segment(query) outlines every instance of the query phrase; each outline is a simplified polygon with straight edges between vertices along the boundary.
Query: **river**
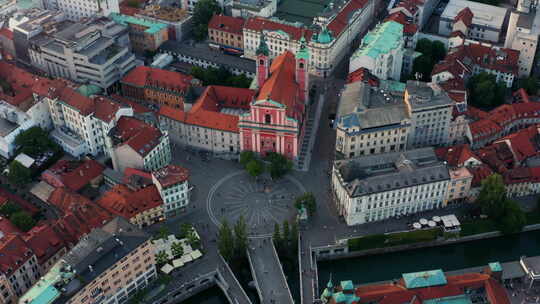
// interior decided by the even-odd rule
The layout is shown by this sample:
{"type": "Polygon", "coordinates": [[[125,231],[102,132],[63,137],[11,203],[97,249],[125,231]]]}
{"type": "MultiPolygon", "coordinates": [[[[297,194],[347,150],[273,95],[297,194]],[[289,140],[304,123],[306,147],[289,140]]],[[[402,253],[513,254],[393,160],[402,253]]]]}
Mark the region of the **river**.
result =
{"type": "MultiPolygon", "coordinates": [[[[354,284],[359,284],[389,280],[400,277],[402,273],[412,272],[435,269],[441,269],[449,271],[478,266],[482,266],[494,261],[505,262],[518,260],[522,255],[531,256],[540,255],[540,230],[507,236],[444,246],[418,249],[392,253],[329,261],[318,262],[319,280],[319,286],[324,287],[330,275],[335,283],[342,280],[353,280],[354,284]]],[[[214,287],[191,298],[181,304],[229,304],[219,288],[214,287]]],[[[290,281],[291,286],[296,285],[290,281]]]]}
{"type": "Polygon", "coordinates": [[[356,284],[390,280],[401,277],[402,273],[412,272],[435,269],[441,269],[445,271],[449,271],[472,267],[487,265],[487,263],[496,261],[505,262],[518,260],[522,255],[529,256],[540,255],[540,231],[533,231],[500,237],[436,247],[416,249],[408,251],[330,261],[322,261],[318,263],[319,281],[319,286],[324,287],[331,273],[334,283],[343,280],[352,280],[356,284]]]}

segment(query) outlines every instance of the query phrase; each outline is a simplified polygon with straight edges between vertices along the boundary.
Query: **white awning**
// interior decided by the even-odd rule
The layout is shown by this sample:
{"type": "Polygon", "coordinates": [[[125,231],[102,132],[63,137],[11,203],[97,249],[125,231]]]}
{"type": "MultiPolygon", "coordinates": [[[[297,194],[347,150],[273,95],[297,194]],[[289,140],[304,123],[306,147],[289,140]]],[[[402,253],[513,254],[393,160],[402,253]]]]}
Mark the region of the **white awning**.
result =
{"type": "Polygon", "coordinates": [[[166,274],[168,274],[175,268],[169,264],[165,264],[161,269],[162,272],[166,274]]]}
{"type": "Polygon", "coordinates": [[[202,252],[201,254],[200,250],[196,250],[191,253],[191,258],[192,256],[193,260],[200,258],[202,256],[202,252]]]}

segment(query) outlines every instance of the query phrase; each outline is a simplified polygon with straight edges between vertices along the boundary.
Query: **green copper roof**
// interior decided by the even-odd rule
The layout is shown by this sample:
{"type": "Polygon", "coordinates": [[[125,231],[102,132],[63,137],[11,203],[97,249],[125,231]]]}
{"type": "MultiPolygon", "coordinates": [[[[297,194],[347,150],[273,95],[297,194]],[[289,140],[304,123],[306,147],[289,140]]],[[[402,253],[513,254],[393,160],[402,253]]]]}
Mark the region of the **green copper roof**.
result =
{"type": "Polygon", "coordinates": [[[154,34],[162,30],[167,28],[167,25],[163,23],[155,22],[140,18],[137,18],[132,16],[124,15],[116,13],[112,13],[108,16],[116,22],[123,25],[136,24],[147,28],[145,32],[150,34],[154,34]]]}
{"type": "Polygon", "coordinates": [[[263,54],[261,55],[269,56],[269,54],[270,52],[265,40],[264,35],[261,34],[260,42],[258,47],[256,51],[256,54],[259,55],[263,54]]]}
{"type": "Polygon", "coordinates": [[[58,262],[33,286],[20,298],[21,303],[36,304],[50,304],[54,302],[61,295],[59,291],[55,286],[55,284],[64,280],[68,280],[74,275],[70,272],[63,271],[64,265],[62,262],[58,262]]]}
{"type": "Polygon", "coordinates": [[[354,53],[352,57],[364,56],[368,56],[372,58],[377,58],[380,54],[385,54],[400,46],[403,40],[403,25],[394,21],[387,21],[377,27],[372,31],[365,35],[362,41],[360,48],[354,53]]]}
{"type": "Polygon", "coordinates": [[[472,304],[472,302],[469,296],[465,295],[460,295],[456,296],[448,297],[434,299],[426,300],[423,301],[424,304],[472,304]]]}
{"type": "Polygon", "coordinates": [[[327,288],[326,287],[323,291],[323,294],[322,292],[321,298],[327,298],[332,297],[333,294],[331,290],[327,288]]]}
{"type": "Polygon", "coordinates": [[[317,36],[317,43],[326,44],[330,43],[333,39],[331,34],[329,30],[324,25],[321,31],[317,36]]]}
{"type": "Polygon", "coordinates": [[[342,292],[338,292],[333,295],[333,298],[336,303],[338,303],[351,304],[359,301],[361,299],[353,293],[349,294],[344,293],[342,292]]]}
{"type": "Polygon", "coordinates": [[[327,284],[327,288],[333,288],[333,284],[330,278],[327,284]]]}
{"type": "Polygon", "coordinates": [[[348,281],[341,281],[340,285],[343,290],[350,290],[354,289],[354,286],[352,281],[350,280],[346,280],[348,281]]]}
{"type": "Polygon", "coordinates": [[[406,88],[406,83],[398,82],[400,81],[390,80],[380,80],[380,86],[383,90],[384,89],[394,92],[405,92],[406,88]]]}
{"type": "Polygon", "coordinates": [[[446,278],[442,270],[438,269],[439,270],[434,270],[419,272],[402,274],[403,280],[404,278],[405,285],[408,289],[428,287],[448,284],[446,278]]]}
{"type": "Polygon", "coordinates": [[[501,264],[498,262],[493,262],[488,264],[490,268],[491,271],[495,272],[499,272],[503,270],[501,264]]]}
{"type": "Polygon", "coordinates": [[[308,49],[306,45],[306,41],[303,35],[300,40],[300,45],[295,55],[296,58],[301,58],[307,60],[310,58],[308,49]]]}
{"type": "Polygon", "coordinates": [[[90,85],[92,84],[88,85],[83,85],[76,89],[76,91],[82,95],[86,96],[87,97],[91,97],[89,96],[100,94],[102,91],[103,90],[99,87],[95,85],[90,85]]]}

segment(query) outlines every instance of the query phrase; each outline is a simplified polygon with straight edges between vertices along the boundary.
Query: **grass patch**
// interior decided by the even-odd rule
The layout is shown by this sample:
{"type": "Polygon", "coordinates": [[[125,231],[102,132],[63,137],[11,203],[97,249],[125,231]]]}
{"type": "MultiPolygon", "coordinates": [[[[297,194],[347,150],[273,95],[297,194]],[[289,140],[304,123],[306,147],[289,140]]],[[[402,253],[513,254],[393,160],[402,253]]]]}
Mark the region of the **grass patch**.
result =
{"type": "Polygon", "coordinates": [[[422,230],[389,234],[380,234],[351,239],[348,240],[349,251],[356,251],[379,248],[383,248],[402,245],[433,241],[437,239],[437,237],[442,236],[442,231],[438,228],[434,229],[422,230]]]}
{"type": "Polygon", "coordinates": [[[488,232],[497,231],[498,229],[496,224],[493,220],[487,219],[479,219],[481,220],[477,220],[470,222],[466,222],[461,224],[461,229],[460,236],[467,236],[471,235],[484,233],[488,232]]]}

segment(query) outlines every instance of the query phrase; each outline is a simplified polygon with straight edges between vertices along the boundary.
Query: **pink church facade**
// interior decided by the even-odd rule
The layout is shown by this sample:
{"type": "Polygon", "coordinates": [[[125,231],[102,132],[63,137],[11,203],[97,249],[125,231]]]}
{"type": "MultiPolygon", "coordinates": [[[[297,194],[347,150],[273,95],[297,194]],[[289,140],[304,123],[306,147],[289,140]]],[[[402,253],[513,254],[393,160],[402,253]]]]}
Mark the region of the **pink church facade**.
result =
{"type": "Polygon", "coordinates": [[[253,151],[263,156],[270,152],[275,152],[283,155],[292,160],[296,160],[299,155],[299,149],[304,133],[306,106],[308,95],[309,78],[308,65],[309,55],[305,47],[300,49],[295,55],[288,51],[279,56],[270,64],[265,42],[263,37],[258,50],[257,63],[257,82],[259,90],[254,100],[250,106],[250,111],[240,116],[238,125],[240,134],[240,151],[253,151]]]}

